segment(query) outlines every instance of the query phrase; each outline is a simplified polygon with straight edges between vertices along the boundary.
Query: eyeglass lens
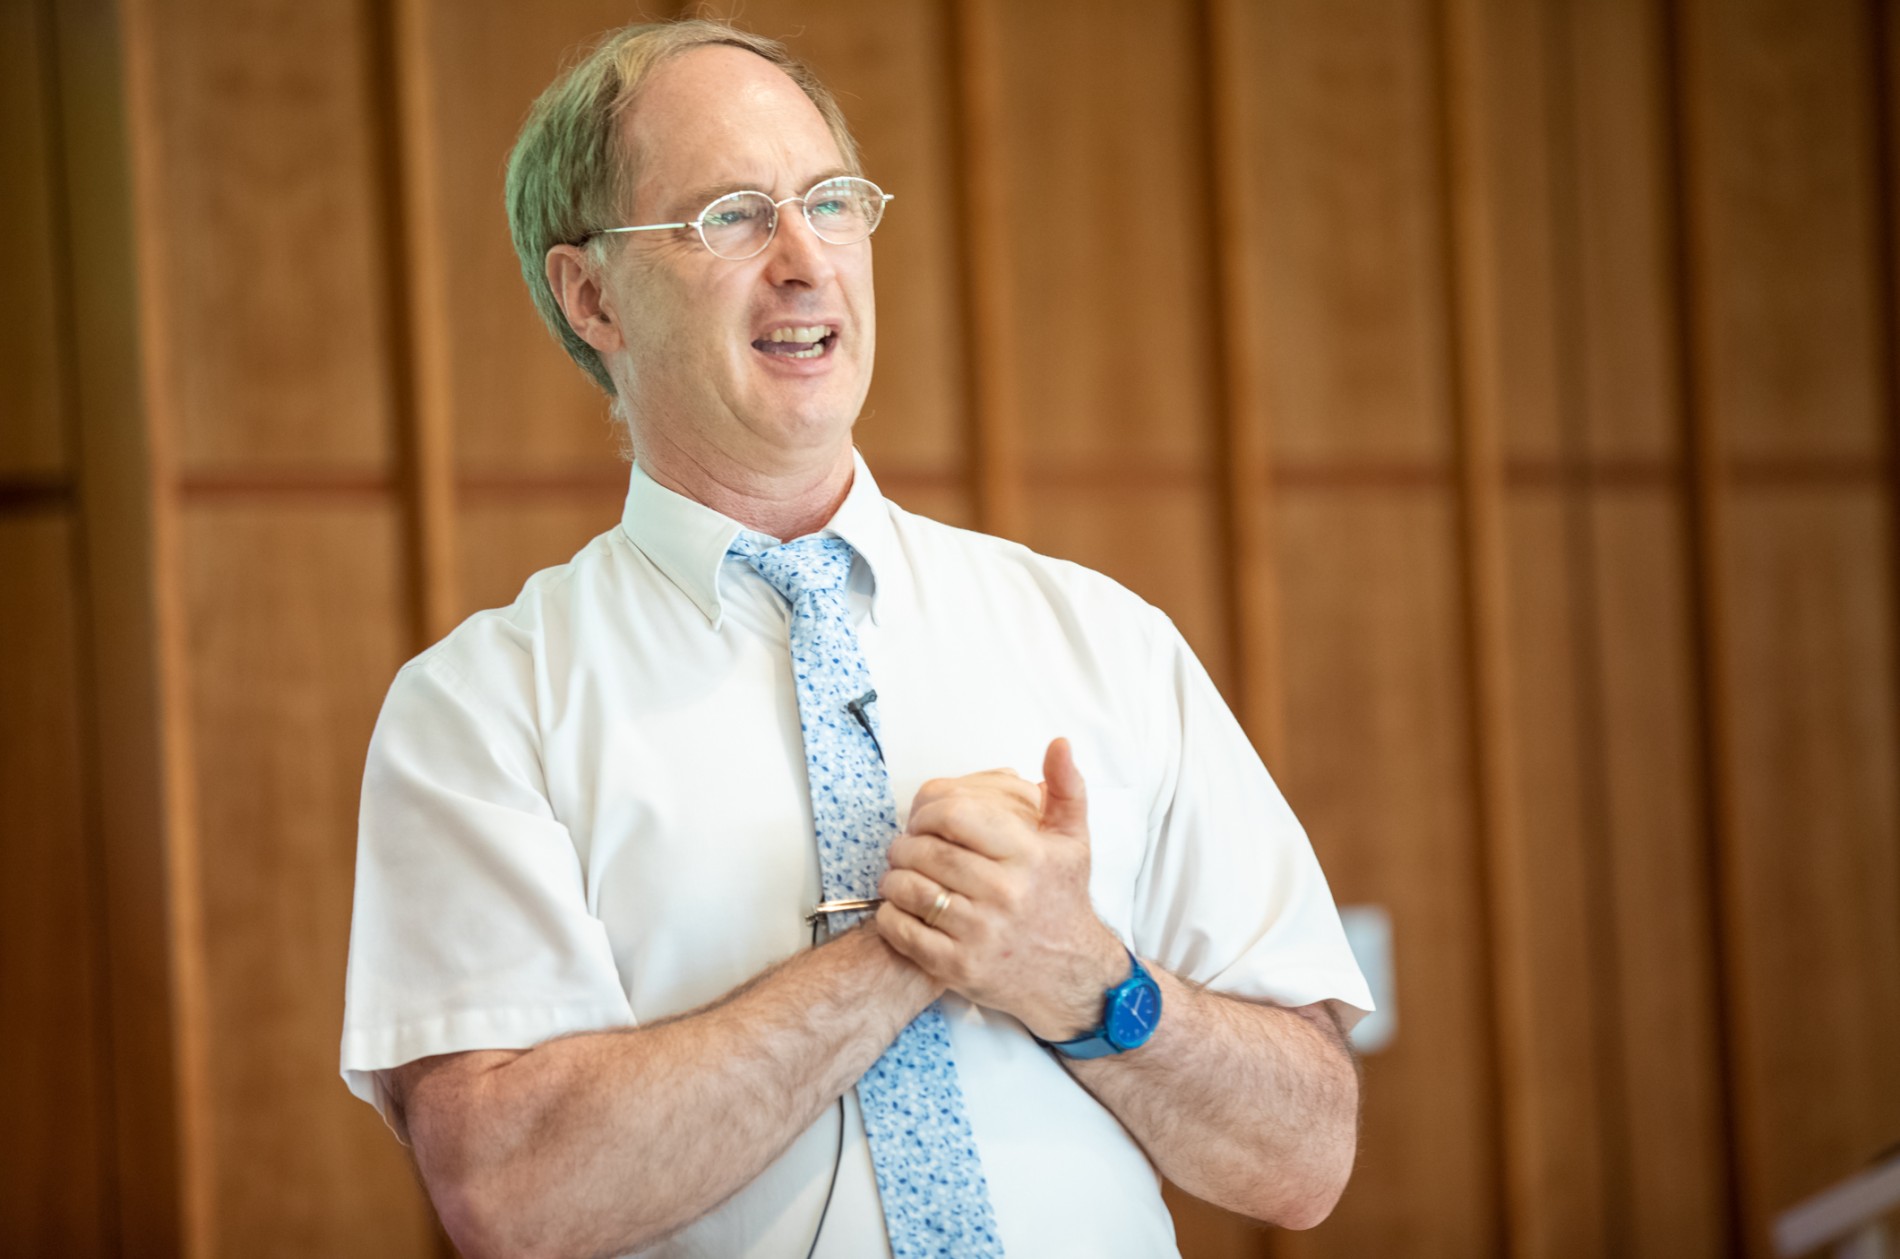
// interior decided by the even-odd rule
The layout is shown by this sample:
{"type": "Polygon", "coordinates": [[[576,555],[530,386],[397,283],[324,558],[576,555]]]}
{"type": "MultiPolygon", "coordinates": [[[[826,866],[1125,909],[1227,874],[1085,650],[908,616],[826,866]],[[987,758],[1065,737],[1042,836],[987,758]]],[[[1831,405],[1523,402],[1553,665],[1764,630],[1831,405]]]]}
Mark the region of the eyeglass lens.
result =
{"type": "MultiPolygon", "coordinates": [[[[802,213],[816,235],[833,244],[852,244],[867,239],[878,226],[885,204],[880,190],[866,179],[842,176],[816,185],[800,201],[802,213]]],[[[720,257],[737,260],[757,255],[770,243],[777,224],[778,210],[771,198],[761,192],[733,193],[711,202],[696,223],[706,247],[720,257]]]]}

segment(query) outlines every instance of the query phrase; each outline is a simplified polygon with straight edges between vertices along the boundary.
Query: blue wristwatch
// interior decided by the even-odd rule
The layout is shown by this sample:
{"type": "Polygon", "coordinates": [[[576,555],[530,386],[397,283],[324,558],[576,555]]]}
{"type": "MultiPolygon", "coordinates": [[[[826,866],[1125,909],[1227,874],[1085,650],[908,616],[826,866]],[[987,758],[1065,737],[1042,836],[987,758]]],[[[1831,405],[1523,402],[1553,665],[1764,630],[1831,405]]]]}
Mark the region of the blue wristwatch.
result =
{"type": "Polygon", "coordinates": [[[1159,1021],[1162,1007],[1160,988],[1129,950],[1132,972],[1127,980],[1106,991],[1102,1023],[1093,1031],[1081,1037],[1063,1042],[1041,1042],[1069,1058],[1094,1059],[1138,1048],[1148,1041],[1159,1021]]]}

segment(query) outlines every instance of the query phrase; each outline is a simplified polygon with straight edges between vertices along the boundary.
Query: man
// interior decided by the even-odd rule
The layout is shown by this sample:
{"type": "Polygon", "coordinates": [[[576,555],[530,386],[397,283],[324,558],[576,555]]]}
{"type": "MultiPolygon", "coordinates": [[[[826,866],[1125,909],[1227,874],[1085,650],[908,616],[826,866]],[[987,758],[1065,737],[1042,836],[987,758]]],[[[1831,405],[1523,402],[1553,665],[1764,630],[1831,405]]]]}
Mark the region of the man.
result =
{"type": "Polygon", "coordinates": [[[868,388],[875,341],[870,235],[884,209],[829,95],[776,45],[710,22],[618,31],[537,101],[510,164],[510,217],[530,289],[569,351],[611,394],[635,460],[624,521],[563,566],[535,576],[511,608],[478,614],[405,668],[391,687],[366,771],[343,1057],[344,1077],[406,1138],[446,1227],[467,1254],[1170,1255],[1175,1245],[1155,1172],[1231,1210],[1301,1228],[1328,1214],[1353,1162],[1358,1084],[1341,1025],[1370,1004],[1307,841],[1211,685],[1167,619],[1104,577],[907,514],[881,498],[849,435],[868,388]]]}

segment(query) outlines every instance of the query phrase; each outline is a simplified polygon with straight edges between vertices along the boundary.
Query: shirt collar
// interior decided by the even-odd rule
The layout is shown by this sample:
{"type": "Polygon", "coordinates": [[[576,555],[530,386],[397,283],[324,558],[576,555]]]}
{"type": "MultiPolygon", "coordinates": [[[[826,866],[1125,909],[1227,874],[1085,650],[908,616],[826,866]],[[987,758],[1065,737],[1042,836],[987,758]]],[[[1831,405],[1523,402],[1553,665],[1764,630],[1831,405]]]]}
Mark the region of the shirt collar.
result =
{"type": "MultiPolygon", "coordinates": [[[[703,504],[657,484],[638,464],[633,465],[621,526],[628,537],[701,611],[716,630],[723,616],[719,582],[727,551],[744,526],[703,504]]],[[[853,449],[854,477],[847,496],[821,533],[833,533],[848,542],[869,570],[872,586],[870,612],[880,625],[894,603],[903,601],[909,590],[908,572],[887,504],[861,455],[853,449]]]]}

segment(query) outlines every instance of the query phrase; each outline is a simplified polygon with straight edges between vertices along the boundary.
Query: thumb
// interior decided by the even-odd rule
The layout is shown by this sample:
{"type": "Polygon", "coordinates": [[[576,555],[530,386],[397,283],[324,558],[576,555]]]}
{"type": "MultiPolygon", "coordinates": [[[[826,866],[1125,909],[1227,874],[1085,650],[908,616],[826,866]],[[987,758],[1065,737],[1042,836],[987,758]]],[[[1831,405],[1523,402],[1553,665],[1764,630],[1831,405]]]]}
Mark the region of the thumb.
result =
{"type": "Polygon", "coordinates": [[[1084,781],[1074,761],[1071,745],[1066,738],[1057,738],[1051,742],[1045,754],[1041,829],[1058,831],[1077,836],[1086,836],[1087,801],[1084,781]]]}

